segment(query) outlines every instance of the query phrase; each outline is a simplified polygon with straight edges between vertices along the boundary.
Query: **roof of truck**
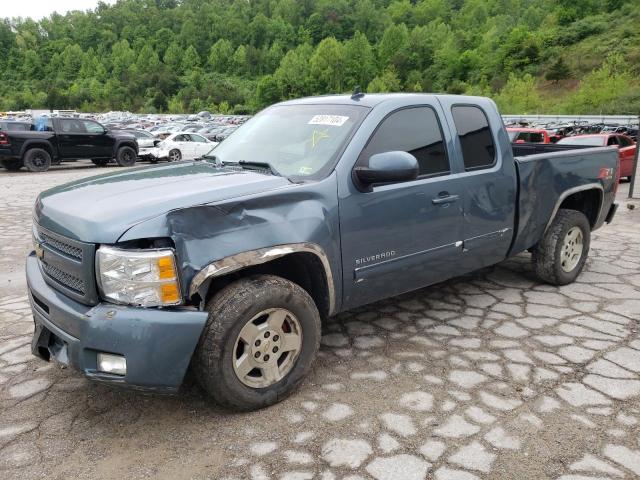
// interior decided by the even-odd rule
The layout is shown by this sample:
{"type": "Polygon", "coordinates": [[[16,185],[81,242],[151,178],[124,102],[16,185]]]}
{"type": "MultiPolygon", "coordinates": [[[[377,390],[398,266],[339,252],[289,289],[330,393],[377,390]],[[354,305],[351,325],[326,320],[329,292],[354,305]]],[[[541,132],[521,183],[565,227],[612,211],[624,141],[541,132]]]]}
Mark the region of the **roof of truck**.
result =
{"type": "Polygon", "coordinates": [[[329,95],[306,97],[285,101],[278,104],[280,105],[329,104],[359,105],[371,108],[390,100],[401,98],[407,99],[415,96],[416,103],[421,99],[439,97],[452,97],[462,103],[466,102],[475,103],[480,99],[487,100],[483,97],[456,95],[437,94],[427,93],[379,93],[375,94],[361,93],[356,96],[348,94],[338,95],[329,95]]]}

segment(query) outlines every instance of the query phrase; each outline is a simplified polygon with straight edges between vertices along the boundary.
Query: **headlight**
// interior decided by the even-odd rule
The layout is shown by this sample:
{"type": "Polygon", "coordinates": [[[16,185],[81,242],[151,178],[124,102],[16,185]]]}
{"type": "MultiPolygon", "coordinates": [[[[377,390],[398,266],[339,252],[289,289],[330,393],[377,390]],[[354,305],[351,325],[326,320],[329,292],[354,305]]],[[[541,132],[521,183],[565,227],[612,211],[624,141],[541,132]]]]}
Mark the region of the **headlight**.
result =
{"type": "Polygon", "coordinates": [[[177,305],[181,303],[180,289],[174,253],[171,249],[143,250],[124,250],[111,247],[100,247],[97,252],[97,279],[100,292],[104,298],[118,303],[143,306],[164,306],[177,305]]]}

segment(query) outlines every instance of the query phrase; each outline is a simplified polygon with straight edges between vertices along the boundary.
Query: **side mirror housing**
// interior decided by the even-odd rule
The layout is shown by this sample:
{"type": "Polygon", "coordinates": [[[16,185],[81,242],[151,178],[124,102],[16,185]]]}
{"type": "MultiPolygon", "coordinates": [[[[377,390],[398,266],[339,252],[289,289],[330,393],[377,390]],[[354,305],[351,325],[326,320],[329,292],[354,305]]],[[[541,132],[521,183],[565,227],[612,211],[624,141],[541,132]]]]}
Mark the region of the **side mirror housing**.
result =
{"type": "Polygon", "coordinates": [[[158,139],[156,140],[154,140],[153,143],[154,147],[156,147],[163,141],[158,139]]]}
{"type": "Polygon", "coordinates": [[[371,186],[375,184],[392,183],[408,181],[416,179],[419,173],[419,167],[417,159],[409,153],[402,151],[391,151],[377,154],[371,156],[368,161],[368,165],[364,166],[359,166],[354,169],[354,174],[358,182],[362,185],[366,187],[367,191],[371,191],[371,186]]]}

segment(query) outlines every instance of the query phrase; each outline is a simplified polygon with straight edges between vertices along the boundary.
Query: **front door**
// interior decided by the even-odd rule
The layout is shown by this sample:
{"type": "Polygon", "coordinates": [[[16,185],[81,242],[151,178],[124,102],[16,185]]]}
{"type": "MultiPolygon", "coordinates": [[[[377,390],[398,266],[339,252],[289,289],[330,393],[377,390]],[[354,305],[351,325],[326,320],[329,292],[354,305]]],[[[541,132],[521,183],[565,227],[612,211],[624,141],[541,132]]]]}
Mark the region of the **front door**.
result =
{"type": "Polygon", "coordinates": [[[372,136],[358,159],[357,164],[365,164],[371,155],[388,151],[405,151],[415,156],[419,162],[420,176],[414,181],[375,186],[371,192],[358,191],[340,200],[340,223],[343,258],[343,307],[350,308],[384,297],[392,296],[452,277],[456,274],[456,264],[462,252],[464,191],[461,181],[451,175],[452,169],[445,145],[442,129],[436,114],[436,106],[425,105],[397,110],[386,117],[372,136]]]}

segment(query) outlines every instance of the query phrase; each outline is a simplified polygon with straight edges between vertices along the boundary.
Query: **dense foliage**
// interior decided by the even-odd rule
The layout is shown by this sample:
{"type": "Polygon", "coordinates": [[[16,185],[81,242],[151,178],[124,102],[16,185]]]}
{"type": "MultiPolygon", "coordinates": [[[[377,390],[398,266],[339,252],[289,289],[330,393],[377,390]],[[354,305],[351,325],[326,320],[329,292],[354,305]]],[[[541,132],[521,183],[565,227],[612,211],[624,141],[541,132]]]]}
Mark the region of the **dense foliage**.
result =
{"type": "Polygon", "coordinates": [[[160,0],[120,0],[115,6],[100,4],[94,12],[54,15],[39,22],[22,19],[0,21],[0,110],[32,108],[76,108],[85,111],[122,110],[153,112],[192,112],[203,110],[243,113],[253,111],[281,99],[312,94],[351,91],[356,84],[368,92],[421,91],[493,95],[505,113],[638,113],[640,109],[640,9],[636,0],[160,0]]]}

